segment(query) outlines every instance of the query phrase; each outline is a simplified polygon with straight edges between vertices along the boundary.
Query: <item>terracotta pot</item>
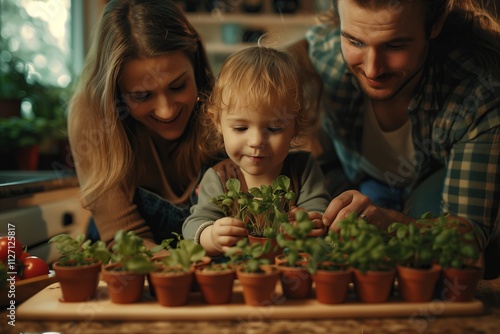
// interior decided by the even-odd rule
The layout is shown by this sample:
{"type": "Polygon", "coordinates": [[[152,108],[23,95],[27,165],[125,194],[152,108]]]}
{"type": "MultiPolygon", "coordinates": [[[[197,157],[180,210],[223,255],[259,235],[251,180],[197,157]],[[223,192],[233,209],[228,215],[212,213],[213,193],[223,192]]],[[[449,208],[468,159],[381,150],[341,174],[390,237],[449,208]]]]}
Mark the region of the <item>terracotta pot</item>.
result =
{"type": "Polygon", "coordinates": [[[281,276],[280,279],[283,292],[285,297],[292,299],[302,299],[310,297],[312,289],[312,279],[310,274],[305,267],[310,255],[306,253],[299,253],[301,259],[297,263],[297,267],[290,267],[286,264],[287,261],[284,254],[281,254],[275,257],[275,263],[277,267],[281,272],[281,276]]]}
{"type": "Polygon", "coordinates": [[[289,267],[285,265],[278,265],[277,268],[281,271],[280,280],[284,296],[289,299],[303,299],[311,297],[312,287],[312,279],[310,274],[305,267],[289,267]]]}
{"type": "Polygon", "coordinates": [[[356,294],[361,301],[367,303],[381,303],[387,301],[393,287],[396,273],[395,269],[388,271],[367,271],[364,273],[355,268],[353,272],[354,276],[354,283],[356,294]]]}
{"type": "Polygon", "coordinates": [[[440,288],[438,292],[440,295],[441,299],[451,302],[466,302],[470,301],[474,298],[478,283],[482,276],[482,269],[475,267],[470,267],[462,269],[452,268],[443,268],[441,272],[442,274],[440,281],[440,288]]]}
{"type": "Polygon", "coordinates": [[[276,284],[281,273],[276,267],[270,266],[263,266],[264,273],[247,273],[243,272],[242,267],[239,267],[236,272],[238,279],[242,285],[245,304],[253,306],[266,306],[273,305],[276,298],[274,290],[275,290],[276,284]]]}
{"type": "Polygon", "coordinates": [[[267,259],[271,262],[269,263],[274,265],[275,257],[281,254],[282,252],[282,248],[280,248],[277,242],[276,238],[257,237],[250,235],[248,235],[248,240],[250,245],[255,243],[259,243],[263,244],[267,241],[270,241],[271,244],[269,252],[262,255],[260,258],[267,259]]]}
{"type": "Polygon", "coordinates": [[[19,117],[21,116],[21,104],[22,100],[20,99],[14,99],[0,98],[0,118],[19,117]]]}
{"type": "Polygon", "coordinates": [[[437,281],[440,275],[440,266],[434,266],[429,269],[418,269],[402,266],[397,266],[398,290],[402,299],[409,302],[428,302],[432,300],[436,286],[437,281]]]}
{"type": "Polygon", "coordinates": [[[33,146],[21,147],[17,147],[17,164],[19,170],[38,170],[38,164],[40,155],[39,150],[39,145],[31,145],[33,146]]]}
{"type": "Polygon", "coordinates": [[[102,278],[107,284],[108,289],[111,301],[118,304],[124,304],[137,302],[142,296],[144,288],[145,274],[138,274],[130,272],[116,270],[121,265],[117,264],[111,264],[104,267],[102,271],[102,278]]]}
{"type": "Polygon", "coordinates": [[[324,304],[338,304],[343,303],[346,301],[349,291],[349,285],[352,281],[352,269],[348,268],[347,270],[334,271],[318,269],[312,276],[313,280],[315,283],[315,291],[317,302],[324,304]]]}
{"type": "Polygon", "coordinates": [[[203,299],[205,303],[214,305],[219,304],[226,304],[231,301],[234,282],[236,275],[235,269],[228,269],[219,271],[207,270],[196,270],[195,273],[196,280],[200,289],[203,299]]]}
{"type": "Polygon", "coordinates": [[[187,272],[165,272],[159,271],[150,273],[150,278],[159,304],[163,306],[179,306],[186,305],[188,302],[189,295],[194,275],[194,270],[192,269],[187,272]]]}
{"type": "Polygon", "coordinates": [[[58,261],[53,264],[53,269],[55,272],[61,288],[62,295],[61,302],[81,302],[89,300],[95,297],[99,281],[99,276],[101,269],[101,262],[92,265],[80,266],[60,266],[58,261]]]}
{"type": "MultiPolygon", "coordinates": [[[[207,256],[204,256],[204,257],[194,264],[193,267],[194,272],[195,272],[208,266],[211,262],[211,258],[207,256]]],[[[197,280],[195,279],[192,280],[191,292],[195,292],[200,291],[200,288],[197,280]]]]}

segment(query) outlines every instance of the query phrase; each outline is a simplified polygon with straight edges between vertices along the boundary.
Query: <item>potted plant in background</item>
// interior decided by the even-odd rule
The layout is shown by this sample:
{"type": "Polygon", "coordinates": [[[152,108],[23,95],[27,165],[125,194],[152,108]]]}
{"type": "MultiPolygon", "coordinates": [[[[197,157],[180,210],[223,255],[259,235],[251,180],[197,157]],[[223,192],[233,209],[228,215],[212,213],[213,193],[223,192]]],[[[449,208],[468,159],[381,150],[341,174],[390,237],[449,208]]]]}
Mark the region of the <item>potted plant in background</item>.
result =
{"type": "Polygon", "coordinates": [[[157,298],[160,305],[167,306],[179,306],[187,304],[190,290],[191,289],[194,276],[194,265],[205,256],[205,251],[202,246],[198,244],[192,239],[183,239],[177,234],[178,241],[175,249],[169,246],[173,239],[166,239],[160,246],[168,249],[169,254],[155,261],[156,269],[150,273],[150,278],[157,298]]]}
{"type": "MultiPolygon", "coordinates": [[[[2,169],[34,170],[39,167],[38,163],[41,155],[49,154],[58,155],[63,152],[50,152],[60,150],[59,142],[67,143],[66,122],[66,108],[71,92],[70,88],[57,87],[42,81],[30,73],[30,64],[19,59],[6,52],[7,56],[0,60],[0,130],[0,153],[4,158],[0,167],[2,169]]],[[[5,49],[0,40],[0,49],[5,49]]],[[[48,159],[52,162],[55,159],[48,159]]]]}
{"type": "Polygon", "coordinates": [[[371,303],[379,303],[387,301],[392,290],[396,273],[394,261],[391,257],[393,253],[388,244],[389,236],[387,232],[381,230],[362,219],[358,219],[356,214],[352,213],[346,218],[339,222],[340,232],[340,236],[345,243],[345,248],[348,255],[348,260],[353,269],[355,290],[358,297],[362,302],[371,303]]]}
{"type": "Polygon", "coordinates": [[[0,119],[0,149],[4,157],[11,156],[10,161],[4,160],[4,163],[11,163],[3,169],[29,170],[37,170],[39,162],[40,142],[46,134],[48,130],[48,121],[44,118],[39,118],[29,119],[21,117],[11,117],[6,119],[0,119]]]}
{"type": "Polygon", "coordinates": [[[439,216],[435,221],[428,233],[432,234],[434,238],[433,250],[439,254],[438,258],[438,262],[441,267],[442,276],[440,280],[438,291],[442,300],[454,302],[466,302],[472,300],[474,297],[478,282],[482,276],[482,269],[477,266],[480,255],[475,239],[474,233],[471,229],[470,225],[457,219],[448,219],[446,213],[439,216]]]}
{"type": "Polygon", "coordinates": [[[313,228],[313,223],[308,217],[308,213],[303,210],[298,210],[295,214],[295,221],[292,223],[287,222],[281,224],[283,232],[277,235],[277,241],[279,245],[283,250],[282,254],[277,256],[276,264],[281,273],[280,279],[283,291],[285,297],[292,299],[302,299],[310,297],[312,289],[312,279],[310,273],[306,267],[309,260],[309,254],[305,253],[308,249],[314,247],[310,244],[315,244],[319,242],[320,238],[308,237],[313,228]]]}
{"type": "Polygon", "coordinates": [[[272,305],[275,298],[274,296],[276,284],[280,275],[280,271],[275,266],[269,265],[270,261],[262,256],[268,248],[269,240],[265,244],[259,243],[250,244],[247,239],[240,239],[237,244],[226,251],[224,254],[230,258],[230,263],[234,264],[236,268],[236,275],[243,288],[243,295],[245,304],[253,306],[265,306],[272,305]]]}
{"type": "Polygon", "coordinates": [[[307,252],[310,256],[307,267],[315,284],[316,299],[319,303],[326,304],[337,304],[344,303],[347,299],[350,289],[350,284],[352,281],[352,269],[349,264],[347,252],[344,241],[340,237],[339,233],[331,230],[324,239],[318,238],[316,243],[308,245],[307,252]]]}
{"type": "Polygon", "coordinates": [[[396,262],[398,289],[399,293],[403,300],[411,302],[428,302],[432,299],[440,272],[439,266],[435,264],[437,255],[434,249],[435,235],[428,232],[431,228],[424,215],[421,220],[407,224],[395,222],[388,227],[388,231],[392,236],[389,243],[393,250],[394,258],[396,262]]]}
{"type": "Polygon", "coordinates": [[[102,273],[103,279],[107,284],[110,297],[112,302],[121,304],[137,302],[141,297],[143,293],[145,279],[145,275],[155,270],[156,268],[152,261],[152,252],[147,249],[142,238],[138,236],[132,231],[119,230],[115,235],[111,255],[111,263],[103,267],[102,273]]]}
{"type": "Polygon", "coordinates": [[[81,234],[74,238],[66,234],[61,234],[50,238],[49,243],[55,243],[60,256],[58,261],[53,264],[53,268],[59,281],[62,293],[62,297],[61,301],[68,302],[79,302],[88,300],[95,297],[99,280],[101,266],[107,264],[110,259],[110,254],[103,241],[97,241],[93,243],[89,240],[85,240],[85,235],[81,234]]]}

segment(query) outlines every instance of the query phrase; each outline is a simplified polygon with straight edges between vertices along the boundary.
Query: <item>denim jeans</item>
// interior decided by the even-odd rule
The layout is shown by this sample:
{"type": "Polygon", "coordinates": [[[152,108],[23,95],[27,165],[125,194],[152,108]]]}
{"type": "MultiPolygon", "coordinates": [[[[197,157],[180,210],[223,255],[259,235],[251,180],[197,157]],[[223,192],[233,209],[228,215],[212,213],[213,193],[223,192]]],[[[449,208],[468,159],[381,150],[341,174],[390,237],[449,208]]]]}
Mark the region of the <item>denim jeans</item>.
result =
{"type": "MultiPolygon", "coordinates": [[[[134,197],[134,201],[140,214],[149,226],[154,237],[154,242],[159,243],[165,239],[173,238],[174,241],[178,239],[172,232],[182,235],[182,226],[184,221],[190,213],[190,206],[197,201],[197,197],[194,191],[191,195],[190,202],[184,205],[179,206],[175,205],[158,195],[141,187],[137,187],[134,197]]],[[[100,239],[98,231],[92,217],[89,223],[86,237],[94,241],[100,239]]],[[[171,245],[174,246],[175,241],[171,245]]]]}

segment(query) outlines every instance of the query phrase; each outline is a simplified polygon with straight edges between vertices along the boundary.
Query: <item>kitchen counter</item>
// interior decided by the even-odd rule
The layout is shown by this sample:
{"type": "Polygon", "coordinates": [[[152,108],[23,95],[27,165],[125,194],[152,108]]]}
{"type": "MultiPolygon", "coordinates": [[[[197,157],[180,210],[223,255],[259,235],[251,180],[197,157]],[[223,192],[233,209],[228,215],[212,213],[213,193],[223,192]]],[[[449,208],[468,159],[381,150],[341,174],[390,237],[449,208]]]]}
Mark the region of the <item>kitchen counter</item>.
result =
{"type": "Polygon", "coordinates": [[[33,194],[39,192],[48,191],[58,189],[78,186],[78,181],[76,175],[72,172],[50,171],[0,171],[0,199],[33,194]]]}
{"type": "Polygon", "coordinates": [[[67,233],[73,236],[86,232],[90,213],[81,206],[79,183],[75,173],[71,170],[50,170],[45,171],[0,171],[0,235],[13,234],[24,246],[28,247],[29,254],[40,257],[50,263],[59,257],[54,245],[50,245],[46,242],[55,234],[67,233]]]}
{"type": "Polygon", "coordinates": [[[408,317],[400,318],[383,318],[379,319],[369,318],[352,319],[270,320],[265,320],[265,314],[259,319],[243,319],[228,321],[141,321],[95,321],[91,319],[83,321],[16,321],[16,327],[9,326],[6,311],[2,312],[0,329],[0,333],[39,332],[45,332],[49,331],[65,333],[161,333],[235,333],[248,334],[263,333],[267,334],[276,333],[397,333],[405,334],[416,333],[451,333],[455,334],[466,333],[498,333],[500,325],[500,280],[493,281],[481,281],[478,287],[477,298],[485,304],[485,313],[479,316],[464,316],[442,317],[431,314],[424,314],[419,318],[408,317]]]}

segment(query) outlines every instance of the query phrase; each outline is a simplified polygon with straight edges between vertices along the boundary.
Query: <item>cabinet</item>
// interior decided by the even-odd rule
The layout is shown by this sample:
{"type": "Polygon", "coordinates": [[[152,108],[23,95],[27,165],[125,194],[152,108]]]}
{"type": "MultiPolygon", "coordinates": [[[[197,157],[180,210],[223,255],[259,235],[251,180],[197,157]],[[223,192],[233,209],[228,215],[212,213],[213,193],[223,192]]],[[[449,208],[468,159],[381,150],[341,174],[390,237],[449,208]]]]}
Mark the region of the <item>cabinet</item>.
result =
{"type": "Polygon", "coordinates": [[[275,12],[271,9],[272,1],[266,1],[263,10],[257,13],[246,13],[240,8],[236,8],[229,12],[218,10],[212,10],[212,12],[187,12],[186,15],[188,19],[199,33],[205,46],[214,74],[218,73],[222,63],[227,56],[243,48],[256,44],[257,37],[264,34],[260,41],[261,45],[280,48],[302,38],[309,27],[319,22],[317,16],[320,11],[316,9],[307,1],[303,1],[299,10],[295,13],[280,14],[275,12]],[[245,41],[251,39],[251,42],[245,41]]]}

